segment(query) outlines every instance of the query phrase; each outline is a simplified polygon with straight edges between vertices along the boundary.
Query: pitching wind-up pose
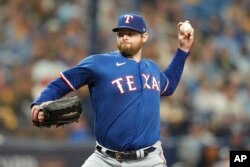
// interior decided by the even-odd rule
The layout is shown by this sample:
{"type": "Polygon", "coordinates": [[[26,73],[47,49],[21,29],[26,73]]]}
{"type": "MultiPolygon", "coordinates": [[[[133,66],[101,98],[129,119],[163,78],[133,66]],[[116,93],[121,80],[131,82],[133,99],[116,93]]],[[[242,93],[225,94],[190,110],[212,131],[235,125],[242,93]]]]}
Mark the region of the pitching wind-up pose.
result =
{"type": "Polygon", "coordinates": [[[32,121],[37,122],[44,122],[44,114],[38,110],[45,102],[59,99],[71,91],[74,91],[85,85],[88,85],[95,114],[94,121],[95,125],[96,145],[96,149],[92,155],[84,162],[83,167],[100,167],[137,166],[146,167],[150,166],[159,167],[166,166],[166,162],[164,158],[160,140],[160,96],[168,96],[173,94],[180,80],[186,59],[188,57],[190,48],[193,42],[193,38],[194,30],[188,21],[181,22],[177,25],[179,46],[172,60],[165,70],[161,71],[155,62],[147,59],[143,58],[142,53],[143,48],[149,37],[144,19],[139,15],[129,13],[120,16],[117,27],[113,29],[117,37],[117,44],[118,50],[113,52],[94,55],[90,55],[75,66],[60,73],[60,77],[52,82],[44,89],[39,97],[35,99],[32,105],[32,121]]]}

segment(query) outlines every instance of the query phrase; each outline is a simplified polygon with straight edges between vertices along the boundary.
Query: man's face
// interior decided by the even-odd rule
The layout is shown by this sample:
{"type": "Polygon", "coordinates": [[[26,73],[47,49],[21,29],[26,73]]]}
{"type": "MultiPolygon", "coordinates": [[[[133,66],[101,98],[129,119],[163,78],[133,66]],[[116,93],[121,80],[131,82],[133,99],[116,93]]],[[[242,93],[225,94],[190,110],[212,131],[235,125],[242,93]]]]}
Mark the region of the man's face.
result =
{"type": "Polygon", "coordinates": [[[120,52],[123,56],[127,57],[131,57],[137,53],[141,49],[144,42],[143,38],[143,34],[140,33],[136,31],[129,29],[122,29],[117,31],[117,45],[120,52]]]}

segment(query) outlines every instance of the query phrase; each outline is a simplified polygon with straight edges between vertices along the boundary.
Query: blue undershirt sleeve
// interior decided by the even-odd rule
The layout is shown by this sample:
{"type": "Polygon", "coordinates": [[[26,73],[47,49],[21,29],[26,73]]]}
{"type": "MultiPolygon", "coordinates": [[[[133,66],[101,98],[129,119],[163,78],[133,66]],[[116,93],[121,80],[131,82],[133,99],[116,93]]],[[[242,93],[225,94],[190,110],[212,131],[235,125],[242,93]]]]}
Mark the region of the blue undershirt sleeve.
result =
{"type": "Polygon", "coordinates": [[[72,91],[68,86],[63,80],[62,78],[58,78],[54,80],[41,92],[41,93],[39,97],[38,97],[32,102],[31,107],[35,105],[40,104],[44,102],[58,99],[69,93],[71,91],[72,91]]]}
{"type": "Polygon", "coordinates": [[[167,82],[166,83],[165,88],[161,94],[163,96],[169,96],[173,94],[176,88],[177,87],[181,77],[184,67],[185,62],[187,58],[190,53],[191,52],[185,52],[178,48],[178,49],[174,57],[168,67],[164,70],[163,69],[162,75],[167,78],[167,82]]]}

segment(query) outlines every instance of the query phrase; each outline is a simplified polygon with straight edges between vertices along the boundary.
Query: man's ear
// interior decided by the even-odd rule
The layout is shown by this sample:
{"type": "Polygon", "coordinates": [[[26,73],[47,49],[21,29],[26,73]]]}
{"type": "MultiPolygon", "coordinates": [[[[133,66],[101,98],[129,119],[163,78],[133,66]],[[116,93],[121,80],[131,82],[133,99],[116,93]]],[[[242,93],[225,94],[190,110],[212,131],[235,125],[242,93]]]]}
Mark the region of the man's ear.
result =
{"type": "Polygon", "coordinates": [[[142,34],[143,43],[146,43],[148,40],[149,36],[147,32],[146,32],[142,34]]]}

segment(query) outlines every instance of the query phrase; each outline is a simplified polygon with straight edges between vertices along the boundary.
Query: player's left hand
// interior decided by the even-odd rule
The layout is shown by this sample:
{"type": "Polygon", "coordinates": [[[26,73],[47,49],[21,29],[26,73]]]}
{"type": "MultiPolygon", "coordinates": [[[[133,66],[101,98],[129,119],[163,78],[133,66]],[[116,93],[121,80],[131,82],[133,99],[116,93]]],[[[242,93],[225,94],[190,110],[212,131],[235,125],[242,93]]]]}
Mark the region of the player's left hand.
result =
{"type": "Polygon", "coordinates": [[[186,24],[187,23],[191,25],[189,21],[188,20],[184,21],[186,22],[179,22],[177,26],[178,30],[178,36],[179,44],[179,48],[186,52],[190,52],[189,51],[193,43],[194,37],[194,30],[192,26],[190,26],[188,30],[185,30],[188,32],[183,31],[182,27],[181,27],[183,24],[184,23],[186,24]]]}
{"type": "Polygon", "coordinates": [[[39,112],[41,107],[40,105],[34,105],[31,110],[32,120],[32,121],[39,122],[43,122],[44,118],[44,114],[41,112],[39,112]]]}

